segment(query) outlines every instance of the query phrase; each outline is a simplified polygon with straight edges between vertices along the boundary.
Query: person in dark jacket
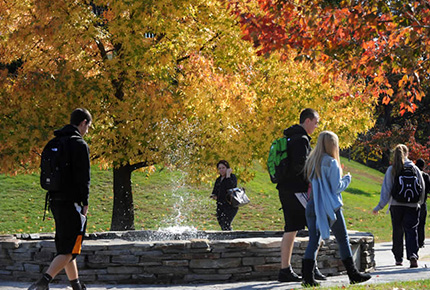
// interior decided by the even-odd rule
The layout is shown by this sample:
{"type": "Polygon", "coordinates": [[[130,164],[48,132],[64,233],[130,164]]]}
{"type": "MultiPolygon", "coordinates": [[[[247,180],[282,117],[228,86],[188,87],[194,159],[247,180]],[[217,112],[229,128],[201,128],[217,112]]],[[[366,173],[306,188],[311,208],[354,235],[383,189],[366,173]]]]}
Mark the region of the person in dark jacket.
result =
{"type": "MultiPolygon", "coordinates": [[[[307,193],[309,184],[305,178],[303,169],[307,158],[311,150],[310,142],[311,138],[310,136],[318,126],[319,116],[315,110],[307,108],[300,113],[300,123],[292,126],[284,130],[284,134],[288,139],[287,151],[288,151],[287,172],[277,185],[284,215],[285,224],[284,233],[281,244],[281,267],[278,277],[278,281],[283,282],[294,282],[301,281],[301,277],[294,272],[291,266],[291,259],[295,238],[298,231],[304,229],[306,225],[305,207],[299,200],[296,194],[307,193]]],[[[318,268],[315,268],[315,279],[323,280],[327,278],[319,272],[318,268]]]]}
{"type": "Polygon", "coordinates": [[[424,167],[425,163],[424,160],[420,158],[416,161],[416,165],[420,170],[421,171],[424,182],[425,190],[425,194],[424,201],[420,208],[420,212],[418,228],[417,230],[418,232],[418,243],[420,248],[424,248],[425,236],[425,228],[427,212],[427,203],[426,203],[428,196],[429,191],[430,193],[430,177],[428,173],[424,172],[424,167]]]}
{"type": "Polygon", "coordinates": [[[232,222],[238,211],[238,208],[231,206],[227,199],[227,190],[237,187],[237,177],[233,174],[228,161],[222,160],[217,163],[217,168],[220,176],[216,179],[212,193],[211,197],[217,201],[217,206],[216,213],[218,222],[220,226],[223,231],[228,231],[232,230],[232,222]]]}
{"type": "Polygon", "coordinates": [[[76,258],[80,253],[83,239],[86,227],[86,218],[88,210],[88,204],[90,180],[90,168],[89,149],[87,143],[83,140],[83,136],[87,133],[92,122],[92,118],[89,112],[85,109],[78,108],[72,112],[71,117],[70,124],[54,132],[54,136],[67,139],[66,146],[70,159],[70,168],[67,172],[67,175],[62,182],[60,191],[48,192],[51,210],[54,217],[56,229],[55,242],[57,253],[46,272],[39,280],[31,285],[28,290],[45,290],[49,289],[49,284],[56,275],[64,268],[73,290],[81,290],[86,288],[79,280],[76,258]]]}

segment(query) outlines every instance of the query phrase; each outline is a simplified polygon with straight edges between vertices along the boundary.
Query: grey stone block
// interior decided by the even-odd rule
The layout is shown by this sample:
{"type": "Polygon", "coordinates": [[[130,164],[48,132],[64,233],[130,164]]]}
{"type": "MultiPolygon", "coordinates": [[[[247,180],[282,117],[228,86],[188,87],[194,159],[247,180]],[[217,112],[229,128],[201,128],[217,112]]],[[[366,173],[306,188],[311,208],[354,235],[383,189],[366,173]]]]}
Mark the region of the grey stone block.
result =
{"type": "Polygon", "coordinates": [[[154,274],[150,274],[145,273],[141,274],[133,274],[132,277],[133,281],[139,282],[143,284],[152,284],[156,282],[157,282],[157,278],[154,274]]]}
{"type": "MultiPolygon", "coordinates": [[[[257,265],[253,266],[255,272],[274,272],[278,273],[279,270],[281,266],[280,264],[267,264],[265,265],[257,265]]],[[[298,268],[300,268],[299,266],[298,268]]]]}
{"type": "Polygon", "coordinates": [[[12,273],[12,271],[2,270],[0,270],[0,277],[3,276],[10,276],[12,273]]]}
{"type": "Polygon", "coordinates": [[[9,239],[11,240],[7,240],[1,241],[2,247],[2,249],[18,249],[20,247],[21,241],[19,240],[13,239],[9,239]]]}
{"type": "Polygon", "coordinates": [[[189,265],[189,261],[187,260],[167,260],[162,262],[162,264],[165,266],[182,267],[187,267],[189,265]]]}
{"type": "Polygon", "coordinates": [[[29,252],[30,253],[15,253],[15,252],[10,250],[9,254],[12,260],[17,261],[32,261],[33,259],[33,253],[29,252]]]}
{"type": "Polygon", "coordinates": [[[210,247],[209,244],[209,240],[205,239],[192,239],[191,242],[191,247],[192,249],[199,248],[205,248],[205,249],[210,247]]]}
{"type": "Polygon", "coordinates": [[[177,267],[157,266],[153,266],[155,267],[150,266],[148,267],[144,267],[144,271],[149,273],[158,274],[163,274],[180,275],[184,275],[190,273],[189,268],[187,267],[177,267]]]}
{"type": "Polygon", "coordinates": [[[55,242],[52,240],[43,240],[38,243],[38,244],[41,248],[52,249],[53,249],[54,252],[56,248],[55,246],[55,242]]]}
{"type": "Polygon", "coordinates": [[[137,274],[142,273],[142,268],[140,267],[122,266],[118,266],[120,267],[108,267],[107,269],[107,273],[110,274],[137,274]]]}
{"type": "Polygon", "coordinates": [[[224,258],[242,257],[248,257],[253,256],[253,253],[249,251],[237,251],[233,252],[227,252],[221,253],[221,257],[224,258]]]}
{"type": "Polygon", "coordinates": [[[40,266],[35,264],[23,264],[24,270],[27,272],[35,272],[39,273],[40,269],[40,266]]]}
{"type": "Polygon", "coordinates": [[[43,249],[39,252],[36,252],[34,255],[34,259],[35,261],[50,262],[54,257],[54,252],[49,250],[43,249]]]}
{"type": "Polygon", "coordinates": [[[96,264],[108,264],[110,261],[110,256],[100,255],[88,255],[87,258],[89,263],[96,264]]]}
{"type": "Polygon", "coordinates": [[[125,281],[123,282],[130,281],[131,281],[131,275],[122,274],[118,274],[114,275],[106,274],[108,275],[97,275],[97,279],[98,281],[109,282],[116,281],[116,283],[120,281],[125,281]]]}
{"type": "Polygon", "coordinates": [[[120,255],[118,256],[112,256],[111,261],[113,263],[121,264],[126,265],[135,264],[139,262],[139,258],[138,256],[130,255],[120,255]]]}
{"type": "Polygon", "coordinates": [[[199,274],[215,274],[219,272],[215,269],[194,269],[193,268],[192,273],[199,274]]]}
{"type": "Polygon", "coordinates": [[[224,281],[228,280],[231,276],[232,275],[226,274],[205,275],[201,274],[188,274],[190,275],[186,275],[184,280],[187,282],[207,281],[224,281]]]}
{"type": "Polygon", "coordinates": [[[247,266],[247,267],[230,268],[228,269],[219,269],[218,272],[220,274],[230,274],[245,273],[252,272],[252,267],[247,266]]]}
{"type": "Polygon", "coordinates": [[[197,259],[193,260],[190,261],[190,267],[191,269],[196,268],[234,268],[238,267],[241,263],[241,259],[239,258],[225,258],[227,259],[209,260],[201,260],[197,259]]]}
{"type": "Polygon", "coordinates": [[[16,271],[24,271],[24,267],[22,263],[14,263],[16,264],[6,266],[5,270],[16,271]]]}
{"type": "Polygon", "coordinates": [[[242,263],[244,266],[259,265],[265,264],[265,258],[263,257],[244,257],[246,258],[242,258],[242,263]]]}
{"type": "Polygon", "coordinates": [[[275,257],[266,257],[266,263],[281,263],[281,257],[279,256],[275,257]]]}

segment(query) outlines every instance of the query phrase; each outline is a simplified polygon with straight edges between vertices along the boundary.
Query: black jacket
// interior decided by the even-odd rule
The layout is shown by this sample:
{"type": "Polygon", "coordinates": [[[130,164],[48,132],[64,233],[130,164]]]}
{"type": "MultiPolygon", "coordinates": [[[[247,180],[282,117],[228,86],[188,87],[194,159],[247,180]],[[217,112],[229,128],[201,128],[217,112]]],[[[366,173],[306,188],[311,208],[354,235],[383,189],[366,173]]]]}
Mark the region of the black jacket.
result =
{"type": "Polygon", "coordinates": [[[89,149],[87,144],[82,137],[77,127],[71,125],[67,125],[61,129],[55,131],[54,134],[57,137],[69,137],[68,146],[70,157],[71,166],[70,167],[70,175],[65,182],[67,183],[64,191],[51,193],[51,198],[76,202],[84,206],[88,205],[90,181],[90,166],[89,149]]]}
{"type": "Polygon", "coordinates": [[[423,171],[421,171],[424,182],[425,190],[425,197],[424,202],[426,202],[428,197],[428,195],[430,191],[430,178],[429,174],[423,171]]]}
{"type": "Polygon", "coordinates": [[[310,141],[311,137],[307,133],[303,127],[299,125],[294,125],[284,130],[284,135],[289,139],[287,144],[288,160],[288,166],[287,173],[285,178],[279,182],[277,188],[282,190],[286,190],[290,192],[307,192],[309,183],[305,179],[303,170],[307,158],[311,150],[310,141]]]}
{"type": "Polygon", "coordinates": [[[226,199],[227,190],[230,189],[237,187],[237,178],[234,174],[230,174],[230,178],[225,178],[221,180],[221,176],[218,177],[215,182],[212,194],[217,196],[217,203],[225,204],[229,204],[228,203],[226,199]]]}

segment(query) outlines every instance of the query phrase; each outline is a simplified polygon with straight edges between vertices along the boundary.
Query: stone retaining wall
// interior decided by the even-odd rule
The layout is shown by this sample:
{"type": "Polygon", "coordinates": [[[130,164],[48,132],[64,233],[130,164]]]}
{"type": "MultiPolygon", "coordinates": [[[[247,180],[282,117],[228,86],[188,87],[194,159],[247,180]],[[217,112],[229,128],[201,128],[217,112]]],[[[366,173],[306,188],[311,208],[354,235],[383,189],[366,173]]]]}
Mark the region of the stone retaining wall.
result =
{"type": "MultiPolygon", "coordinates": [[[[171,283],[223,282],[253,280],[276,280],[280,265],[280,248],[281,238],[278,233],[270,237],[270,233],[262,232],[264,237],[245,237],[228,240],[211,240],[204,238],[196,238],[188,240],[148,241],[137,241],[119,238],[112,239],[98,238],[85,240],[81,255],[77,259],[81,280],[88,284],[95,283],[138,283],[142,284],[171,283]]],[[[48,267],[55,254],[55,245],[52,236],[42,237],[37,235],[32,237],[14,236],[0,236],[0,279],[4,280],[25,281],[32,281],[38,278],[48,267]]],[[[357,267],[362,271],[373,271],[375,266],[374,257],[374,240],[372,235],[368,233],[349,232],[352,247],[357,267]]],[[[321,248],[318,257],[318,265],[322,273],[329,275],[337,275],[345,270],[339,258],[336,241],[332,239],[321,248]]],[[[297,237],[294,246],[292,265],[295,270],[300,273],[301,267],[301,260],[308,242],[307,237],[297,237]]],[[[56,279],[67,281],[66,276],[62,272],[56,279]]]]}

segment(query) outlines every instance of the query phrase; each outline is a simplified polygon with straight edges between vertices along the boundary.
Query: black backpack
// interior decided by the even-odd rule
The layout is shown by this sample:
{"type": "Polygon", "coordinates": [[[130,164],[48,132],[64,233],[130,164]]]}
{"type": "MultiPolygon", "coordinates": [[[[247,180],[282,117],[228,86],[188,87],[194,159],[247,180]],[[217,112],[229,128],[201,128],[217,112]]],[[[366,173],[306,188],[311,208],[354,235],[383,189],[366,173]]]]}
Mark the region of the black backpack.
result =
{"type": "Polygon", "coordinates": [[[405,166],[400,173],[394,180],[393,188],[392,189],[391,194],[394,200],[404,203],[417,203],[420,199],[422,192],[422,185],[419,183],[418,170],[411,166],[405,166]]]}
{"type": "Polygon", "coordinates": [[[60,137],[56,137],[50,140],[44,148],[42,152],[41,159],[41,164],[40,183],[42,188],[48,191],[60,191],[65,184],[65,181],[70,177],[71,171],[69,146],[70,136],[62,136],[60,137]]]}

